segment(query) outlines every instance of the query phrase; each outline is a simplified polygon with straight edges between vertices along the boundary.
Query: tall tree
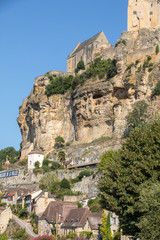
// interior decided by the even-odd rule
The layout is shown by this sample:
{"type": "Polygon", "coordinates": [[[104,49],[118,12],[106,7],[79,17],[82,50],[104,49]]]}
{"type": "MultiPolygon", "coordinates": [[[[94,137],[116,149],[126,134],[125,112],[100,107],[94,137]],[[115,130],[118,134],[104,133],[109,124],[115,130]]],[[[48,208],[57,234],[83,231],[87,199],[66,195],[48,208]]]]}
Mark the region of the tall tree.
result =
{"type": "Polygon", "coordinates": [[[110,219],[110,214],[107,215],[105,211],[106,210],[103,210],[102,219],[102,225],[100,227],[100,233],[102,234],[103,240],[113,240],[112,233],[111,234],[110,219]]]}
{"type": "Polygon", "coordinates": [[[119,217],[120,222],[120,226],[123,230],[124,234],[133,236],[138,237],[141,231],[139,224],[139,220],[143,215],[143,213],[137,206],[141,192],[140,186],[144,183],[150,181],[155,182],[160,180],[160,124],[160,120],[156,120],[152,122],[145,125],[142,125],[136,128],[131,132],[130,136],[122,145],[122,149],[112,154],[112,158],[110,161],[102,155],[103,163],[100,168],[102,172],[102,177],[99,184],[100,194],[102,207],[111,211],[115,212],[119,217]]]}

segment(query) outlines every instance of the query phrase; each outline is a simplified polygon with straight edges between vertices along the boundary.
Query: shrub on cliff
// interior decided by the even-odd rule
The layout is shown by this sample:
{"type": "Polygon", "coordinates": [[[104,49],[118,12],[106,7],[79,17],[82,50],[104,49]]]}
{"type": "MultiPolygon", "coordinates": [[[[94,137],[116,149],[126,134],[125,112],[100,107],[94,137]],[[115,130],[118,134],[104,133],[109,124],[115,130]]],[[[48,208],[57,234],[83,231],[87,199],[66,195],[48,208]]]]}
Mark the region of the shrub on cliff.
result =
{"type": "Polygon", "coordinates": [[[60,185],[61,188],[66,189],[70,189],[71,188],[70,184],[68,180],[64,178],[61,182],[60,185]]]}
{"type": "Polygon", "coordinates": [[[60,148],[64,146],[65,141],[63,137],[59,136],[58,135],[55,139],[55,143],[54,147],[56,148],[60,148]]]}
{"type": "Polygon", "coordinates": [[[103,60],[99,57],[95,59],[94,60],[86,71],[79,75],[77,74],[76,76],[68,75],[70,76],[67,75],[63,77],[62,76],[50,77],[50,81],[46,88],[45,94],[48,96],[50,96],[56,94],[64,94],[67,90],[72,91],[79,85],[83,85],[86,80],[91,78],[95,78],[98,76],[101,80],[105,75],[107,79],[114,77],[117,73],[116,61],[113,59],[114,60],[109,59],[107,60],[103,60]]]}
{"type": "Polygon", "coordinates": [[[75,69],[75,73],[77,73],[81,70],[85,70],[85,68],[84,61],[82,60],[80,60],[77,65],[77,68],[75,69]]]}

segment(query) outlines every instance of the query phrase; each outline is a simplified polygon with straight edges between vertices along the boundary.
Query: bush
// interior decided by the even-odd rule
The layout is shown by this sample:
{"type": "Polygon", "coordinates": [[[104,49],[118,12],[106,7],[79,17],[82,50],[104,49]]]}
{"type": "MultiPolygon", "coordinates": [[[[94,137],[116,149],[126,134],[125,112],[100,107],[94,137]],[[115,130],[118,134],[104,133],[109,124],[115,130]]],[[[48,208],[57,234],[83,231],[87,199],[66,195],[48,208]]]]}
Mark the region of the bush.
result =
{"type": "Polygon", "coordinates": [[[69,234],[67,234],[66,238],[69,239],[74,239],[76,236],[77,235],[73,232],[69,232],[69,234]]]}
{"type": "Polygon", "coordinates": [[[93,233],[90,231],[82,231],[82,233],[81,231],[79,235],[85,238],[86,239],[90,239],[93,233]]]}
{"type": "Polygon", "coordinates": [[[60,185],[61,188],[66,189],[70,189],[71,188],[70,184],[68,180],[64,178],[61,182],[60,185]]]}
{"type": "Polygon", "coordinates": [[[83,203],[78,201],[77,200],[77,204],[78,208],[82,208],[83,207],[83,203]]]}
{"type": "Polygon", "coordinates": [[[56,239],[51,236],[47,235],[43,235],[41,236],[37,236],[39,237],[32,238],[32,240],[54,240],[56,239]]]}
{"type": "Polygon", "coordinates": [[[94,173],[92,171],[88,170],[84,170],[80,172],[78,177],[80,181],[81,180],[83,180],[81,179],[85,176],[88,177],[92,175],[94,173]]]}
{"type": "Polygon", "coordinates": [[[54,161],[50,162],[52,163],[51,169],[54,170],[58,170],[56,169],[60,168],[60,164],[54,161]]]}
{"type": "Polygon", "coordinates": [[[126,41],[124,40],[120,40],[115,44],[115,48],[116,47],[120,44],[122,43],[122,44],[126,45],[126,41]]]}
{"type": "Polygon", "coordinates": [[[152,92],[152,93],[151,97],[158,96],[160,95],[160,80],[156,85],[152,92]]]}
{"type": "Polygon", "coordinates": [[[77,65],[77,68],[75,69],[75,73],[77,73],[81,70],[85,70],[85,68],[84,61],[82,60],[80,60],[77,65]]]}
{"type": "Polygon", "coordinates": [[[64,137],[58,136],[55,138],[55,147],[58,148],[63,147],[65,142],[66,141],[62,138],[64,137]]]}

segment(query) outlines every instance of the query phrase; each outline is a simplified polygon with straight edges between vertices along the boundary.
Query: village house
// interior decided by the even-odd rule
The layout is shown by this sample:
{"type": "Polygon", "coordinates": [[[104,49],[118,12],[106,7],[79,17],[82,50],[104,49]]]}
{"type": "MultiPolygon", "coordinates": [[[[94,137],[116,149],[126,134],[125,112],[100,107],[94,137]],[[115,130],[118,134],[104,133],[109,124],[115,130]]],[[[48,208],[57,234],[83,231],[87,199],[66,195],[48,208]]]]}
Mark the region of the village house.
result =
{"type": "Polygon", "coordinates": [[[5,208],[7,209],[1,208],[0,209],[0,234],[2,234],[6,231],[7,227],[8,224],[10,219],[12,219],[12,212],[10,208],[5,208]]]}
{"type": "Polygon", "coordinates": [[[37,149],[35,149],[31,151],[28,155],[28,170],[33,171],[33,170],[35,167],[35,163],[38,162],[39,162],[39,167],[42,167],[42,165],[44,158],[44,153],[41,151],[37,149]]]}
{"type": "Polygon", "coordinates": [[[55,196],[50,193],[46,191],[42,191],[39,195],[34,198],[32,204],[32,211],[35,212],[36,215],[40,215],[38,214],[43,213],[49,204],[51,202],[56,201],[56,200],[55,196]]]}
{"type": "Polygon", "coordinates": [[[51,234],[55,233],[55,232],[57,228],[57,235],[61,235],[61,228],[60,228],[69,212],[72,209],[78,208],[77,204],[72,202],[71,202],[53,201],[55,202],[50,202],[48,206],[44,212],[38,219],[38,234],[42,236],[42,235],[47,234],[51,235],[51,234]]]}
{"type": "Polygon", "coordinates": [[[67,59],[67,74],[73,74],[80,60],[83,60],[85,67],[87,68],[89,65],[98,54],[103,50],[110,47],[111,46],[106,37],[103,31],[102,31],[91,38],[81,43],[78,43],[76,47],[74,49],[69,55],[67,59]]]}
{"type": "Polygon", "coordinates": [[[87,220],[88,217],[91,216],[91,212],[87,209],[89,208],[77,208],[79,209],[74,209],[70,210],[67,216],[66,217],[64,222],[61,227],[62,231],[61,230],[61,235],[66,235],[72,232],[76,233],[76,235],[78,235],[83,231],[91,231],[90,225],[89,224],[87,220]]]}
{"type": "Polygon", "coordinates": [[[29,213],[33,212],[34,208],[34,200],[35,200],[38,195],[39,197],[39,194],[43,191],[41,190],[37,191],[35,191],[30,193],[26,195],[25,194],[24,202],[26,206],[27,210],[28,214],[29,213]]]}
{"type": "MultiPolygon", "coordinates": [[[[66,235],[70,232],[73,232],[77,234],[75,235],[79,235],[81,232],[86,231],[92,232],[94,239],[98,239],[99,233],[99,227],[101,226],[102,222],[102,211],[100,212],[95,212],[93,213],[88,210],[88,208],[77,208],[79,209],[74,209],[70,210],[70,211],[61,227],[62,231],[61,232],[62,235],[66,235]]],[[[110,218],[111,226],[111,230],[113,237],[118,230],[118,226],[119,222],[118,221],[118,217],[113,213],[112,212],[110,218]]],[[[106,211],[107,214],[110,212],[106,211]]]]}
{"type": "Polygon", "coordinates": [[[17,204],[19,200],[20,199],[29,192],[29,190],[25,188],[10,188],[6,190],[1,198],[2,203],[6,203],[6,205],[13,204],[17,204]]]}

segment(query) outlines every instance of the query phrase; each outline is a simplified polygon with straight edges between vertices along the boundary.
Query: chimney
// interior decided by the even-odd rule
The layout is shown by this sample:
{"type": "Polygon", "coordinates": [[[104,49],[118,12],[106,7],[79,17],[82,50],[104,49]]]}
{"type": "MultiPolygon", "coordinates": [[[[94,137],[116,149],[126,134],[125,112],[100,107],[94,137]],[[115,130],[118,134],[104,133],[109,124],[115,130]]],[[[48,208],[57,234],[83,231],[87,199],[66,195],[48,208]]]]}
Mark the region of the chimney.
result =
{"type": "Polygon", "coordinates": [[[48,197],[48,192],[46,192],[48,191],[44,192],[45,199],[49,198],[48,197]]]}

